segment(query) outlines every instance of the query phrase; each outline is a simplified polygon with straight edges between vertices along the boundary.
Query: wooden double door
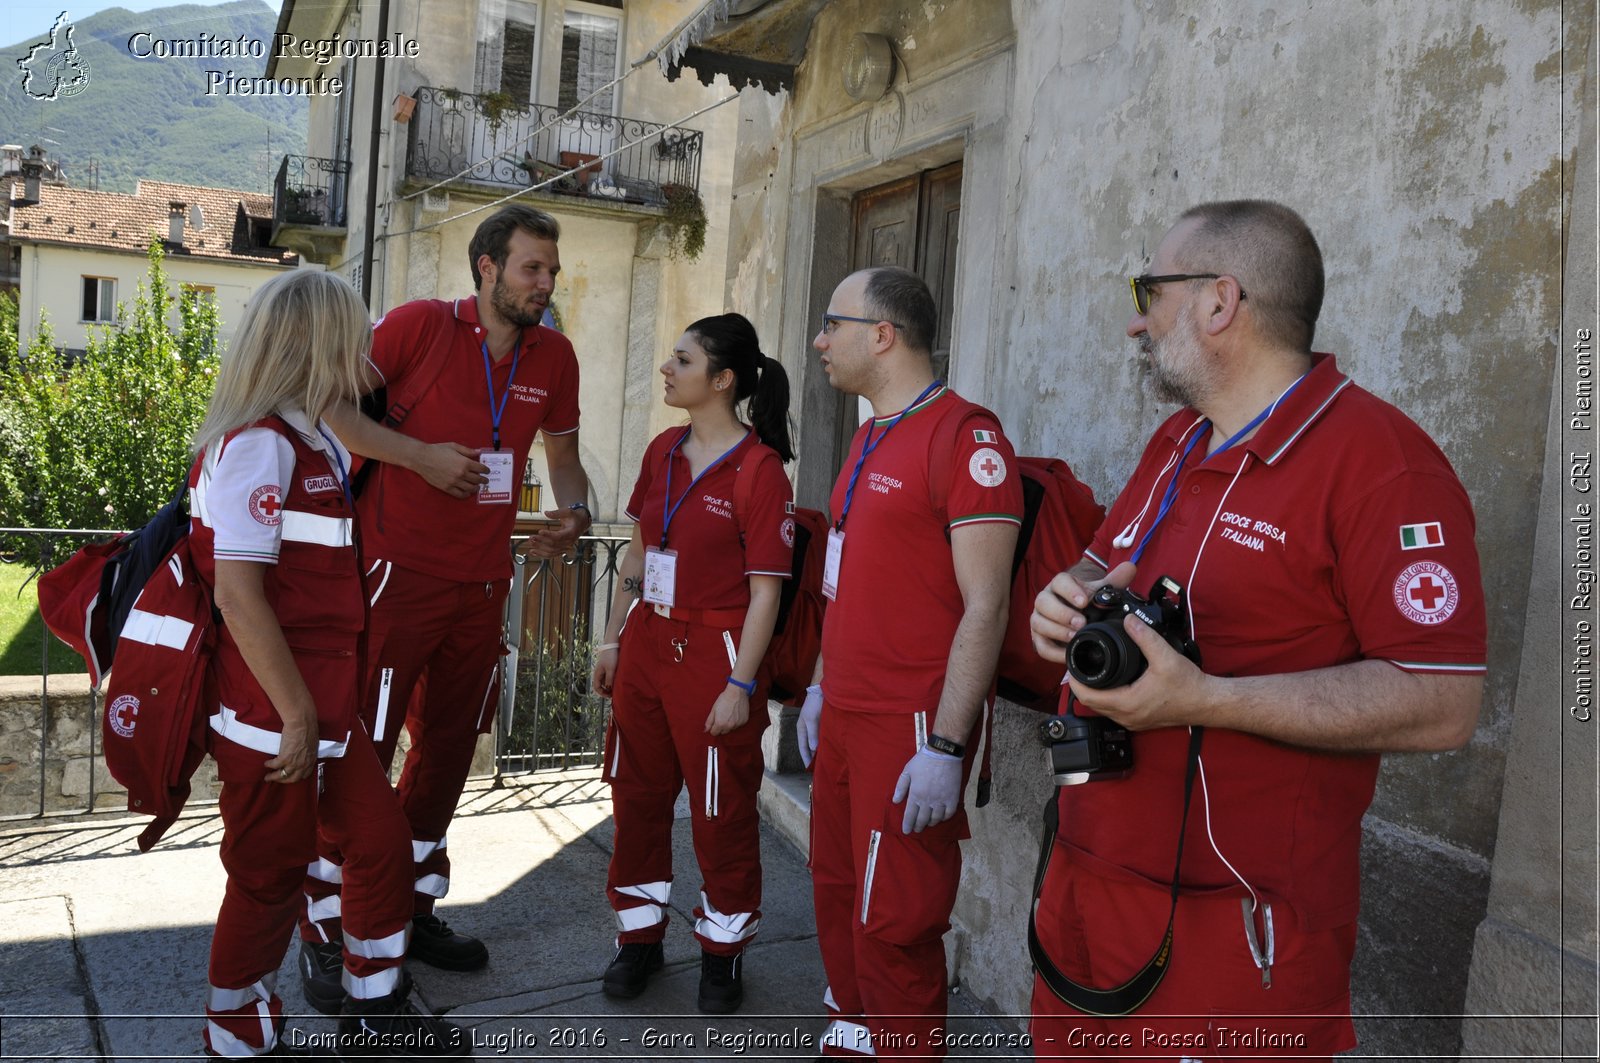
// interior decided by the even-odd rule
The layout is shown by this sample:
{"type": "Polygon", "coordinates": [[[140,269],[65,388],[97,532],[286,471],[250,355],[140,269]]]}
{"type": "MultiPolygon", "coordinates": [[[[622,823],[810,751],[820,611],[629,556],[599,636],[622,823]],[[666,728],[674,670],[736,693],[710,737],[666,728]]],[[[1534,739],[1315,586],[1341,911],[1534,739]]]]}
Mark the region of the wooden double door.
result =
{"type": "MultiPolygon", "coordinates": [[[[890,182],[858,193],[852,203],[851,272],[873,266],[894,265],[917,272],[929,286],[936,303],[938,325],[933,345],[933,359],[936,376],[944,380],[948,373],[960,212],[961,166],[959,162],[890,182]]],[[[842,466],[859,421],[856,396],[840,394],[834,464],[835,472],[842,466]]]]}

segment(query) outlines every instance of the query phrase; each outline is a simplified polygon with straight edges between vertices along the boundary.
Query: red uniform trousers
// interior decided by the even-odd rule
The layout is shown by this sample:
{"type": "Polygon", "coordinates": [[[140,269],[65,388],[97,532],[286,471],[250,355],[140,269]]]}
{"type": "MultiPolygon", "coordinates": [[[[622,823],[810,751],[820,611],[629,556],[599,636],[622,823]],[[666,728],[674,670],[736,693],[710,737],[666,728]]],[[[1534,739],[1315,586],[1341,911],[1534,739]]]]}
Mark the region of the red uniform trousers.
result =
{"type": "Polygon", "coordinates": [[[745,726],[716,737],[704,729],[712,706],[726,686],[742,627],[742,611],[702,616],[728,622],[712,626],[659,616],[651,605],[640,603],[629,617],[621,638],[605,773],[612,790],[615,841],[606,890],[619,923],[618,943],[660,941],[664,937],[671,883],[673,806],[680,788],[687,782],[695,850],[703,881],[700,905],[695,908],[695,935],[705,951],[728,956],[740,953],[759,930],[762,881],[757,800],[764,765],[759,741],[769,721],[765,689],[760,687],[750,699],[750,717],[745,726]]]}
{"type": "Polygon", "coordinates": [[[283,1007],[275,991],[276,974],[300,906],[300,891],[307,863],[316,852],[319,834],[334,840],[345,855],[344,985],[350,996],[363,1000],[387,995],[397,987],[410,929],[409,830],[366,734],[358,728],[351,731],[344,756],[320,761],[315,776],[287,785],[264,781],[266,755],[213,735],[209,744],[223,781],[219,802],[224,831],[220,857],[229,877],[211,945],[205,1042],[214,1054],[239,1057],[262,1053],[274,1045],[283,1007]]]}
{"type": "MultiPolygon", "coordinates": [[[[1316,1060],[1355,1047],[1356,1041],[1350,1017],[1349,970],[1356,937],[1355,923],[1307,933],[1288,903],[1272,901],[1274,944],[1270,988],[1266,988],[1247,945],[1241,900],[1249,895],[1239,887],[1179,895],[1170,968],[1150,999],[1129,1017],[1109,1020],[1084,1015],[1062,1003],[1036,976],[1031,1008],[1035,1059],[1114,1056],[1166,1060],[1316,1060]]],[[[1170,886],[1146,882],[1114,870],[1097,868],[1058,842],[1041,892],[1037,917],[1038,935],[1053,963],[1072,980],[1104,989],[1123,983],[1149,960],[1163,933],[1171,906],[1170,886]]]]}
{"type": "MultiPolygon", "coordinates": [[[[368,672],[361,714],[386,775],[391,767],[402,720],[412,742],[396,789],[410,827],[414,863],[414,914],[426,915],[448,891],[450,871],[446,834],[468,775],[479,735],[491,729],[497,702],[499,666],[503,651],[503,609],[510,581],[459,582],[423,574],[382,560],[370,563],[365,582],[371,608],[367,642],[368,672]]],[[[317,859],[304,868],[307,905],[301,919],[301,936],[310,941],[334,941],[340,932],[339,867],[342,862],[337,846],[325,837],[317,859]]]]}
{"type": "MultiPolygon", "coordinates": [[[[865,1055],[944,1058],[944,1049],[933,1044],[933,1033],[944,1026],[947,1015],[947,969],[942,937],[948,928],[961,873],[960,841],[970,836],[964,809],[945,822],[911,835],[903,832],[904,803],[891,803],[896,782],[931,724],[927,713],[864,713],[824,705],[820,744],[813,766],[810,857],[819,945],[829,985],[825,1003],[834,1021],[823,1037],[824,1056],[865,1055]]],[[[962,777],[964,792],[978,744],[970,740],[962,777]]]]}

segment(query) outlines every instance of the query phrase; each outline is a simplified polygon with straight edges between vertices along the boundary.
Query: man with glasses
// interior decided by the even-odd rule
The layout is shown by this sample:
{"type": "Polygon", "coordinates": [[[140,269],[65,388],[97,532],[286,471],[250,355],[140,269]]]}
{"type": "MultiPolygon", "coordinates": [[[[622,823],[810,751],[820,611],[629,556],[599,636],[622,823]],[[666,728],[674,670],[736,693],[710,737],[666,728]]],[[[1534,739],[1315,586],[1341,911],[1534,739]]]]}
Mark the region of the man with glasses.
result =
{"type": "Polygon", "coordinates": [[[823,1039],[824,1055],[944,1057],[936,1033],[947,1016],[944,934],[960,876],[960,841],[969,835],[961,797],[973,762],[1007,617],[1011,563],[1023,507],[1015,456],[994,414],[959,397],[934,377],[930,353],[937,321],[932,295],[920,277],[904,269],[881,267],[852,274],[835,289],[814,344],[834,388],[866,398],[874,414],[858,431],[832,494],[824,594],[829,597],[815,682],[809,689],[800,720],[802,756],[814,764],[811,863],[819,943],[830,985],[824,1001],[834,1019],[823,1039]]]}
{"type": "Polygon", "coordinates": [[[1406,415],[1355,385],[1310,344],[1323,296],[1322,259],[1314,237],[1298,214],[1272,202],[1240,201],[1200,205],[1186,212],[1162,240],[1146,275],[1131,280],[1136,313],[1129,325],[1159,397],[1185,406],[1158,430],[1081,562],[1038,595],[1033,622],[1035,646],[1049,659],[1063,661],[1094,590],[1108,584],[1146,596],[1162,575],[1183,587],[1198,666],[1134,617],[1119,624],[1149,665],[1126,686],[1096,690],[1073,677],[1062,710],[1105,717],[1132,732],[1132,771],[1059,791],[1057,830],[1036,909],[1033,1041],[1038,1057],[1126,1053],[1207,1059],[1256,1055],[1322,1057],[1353,1048],[1348,972],[1356,938],[1362,815],[1372,799],[1381,751],[1440,751],[1462,747],[1473,734],[1484,682],[1485,618],[1471,504],[1443,453],[1406,415]]]}

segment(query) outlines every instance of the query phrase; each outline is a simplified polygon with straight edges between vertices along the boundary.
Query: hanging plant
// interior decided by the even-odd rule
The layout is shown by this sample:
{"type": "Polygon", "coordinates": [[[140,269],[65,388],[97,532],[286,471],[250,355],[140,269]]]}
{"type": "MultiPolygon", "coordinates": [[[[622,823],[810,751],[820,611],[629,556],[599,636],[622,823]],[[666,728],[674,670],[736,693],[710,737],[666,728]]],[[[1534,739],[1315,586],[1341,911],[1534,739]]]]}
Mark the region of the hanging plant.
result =
{"type": "Polygon", "coordinates": [[[704,248],[707,229],[707,218],[702,200],[696,188],[668,182],[660,187],[665,201],[665,211],[662,223],[668,228],[669,242],[668,254],[673,258],[686,257],[690,262],[697,261],[704,248]]]}
{"type": "Polygon", "coordinates": [[[479,98],[480,107],[491,135],[497,134],[503,123],[505,114],[515,106],[515,101],[509,93],[502,91],[483,93],[479,98]]]}

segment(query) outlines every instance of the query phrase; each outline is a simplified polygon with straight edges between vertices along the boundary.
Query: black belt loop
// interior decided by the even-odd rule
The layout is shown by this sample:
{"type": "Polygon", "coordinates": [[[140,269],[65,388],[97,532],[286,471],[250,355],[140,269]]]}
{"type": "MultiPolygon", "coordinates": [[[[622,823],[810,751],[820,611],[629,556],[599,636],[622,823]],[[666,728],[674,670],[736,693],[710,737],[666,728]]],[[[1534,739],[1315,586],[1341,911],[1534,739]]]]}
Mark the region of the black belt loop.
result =
{"type": "Polygon", "coordinates": [[[1032,963],[1041,980],[1052,993],[1069,1006],[1083,1013],[1104,1018],[1123,1017],[1137,1010],[1156,990],[1171,963],[1184,838],[1204,729],[1191,727],[1185,778],[1184,801],[1171,889],[1171,905],[1167,926],[1155,953],[1143,967],[1122,985],[1107,989],[1097,989],[1074,982],[1057,968],[1050,959],[1037,933],[1036,918],[1041,893],[1059,825],[1058,792],[1052,794],[1044,811],[1044,831],[1028,924],[1028,947],[1032,963]]]}

